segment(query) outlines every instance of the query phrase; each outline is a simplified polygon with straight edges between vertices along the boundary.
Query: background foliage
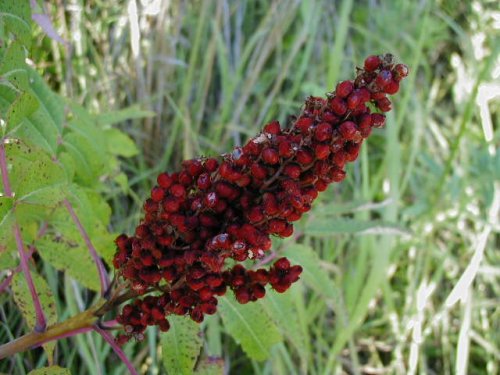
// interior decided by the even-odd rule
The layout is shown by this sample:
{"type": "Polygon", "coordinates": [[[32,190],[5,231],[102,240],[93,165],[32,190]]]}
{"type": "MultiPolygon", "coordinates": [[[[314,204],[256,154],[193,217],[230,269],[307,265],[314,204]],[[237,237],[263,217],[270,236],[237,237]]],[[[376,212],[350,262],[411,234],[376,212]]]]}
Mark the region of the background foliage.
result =
{"type": "MultiPolygon", "coordinates": [[[[0,6],[0,116],[14,198],[4,190],[0,202],[0,317],[0,343],[24,334],[34,317],[18,266],[17,251],[10,227],[18,222],[26,248],[34,252],[31,268],[56,320],[63,320],[91,304],[99,287],[97,272],[79,231],[62,202],[66,198],[72,205],[99,253],[108,263],[114,251],[113,238],[118,232],[131,232],[140,219],[142,202],[160,171],[177,169],[183,159],[226,152],[260,130],[268,119],[284,121],[299,110],[305,97],[333,90],[336,81],[353,77],[353,67],[371,53],[393,52],[412,71],[395,102],[386,129],[376,132],[362,149],[360,160],[349,167],[347,180],[324,193],[310,214],[297,225],[293,240],[275,241],[273,250],[304,266],[303,278],[284,296],[271,292],[259,303],[240,306],[227,297],[221,301],[220,313],[199,326],[177,318],[171,331],[160,337],[150,328],[146,343],[128,344],[124,349],[141,373],[215,373],[298,374],[452,373],[497,374],[500,359],[499,260],[498,244],[500,192],[499,121],[499,44],[500,14],[492,1],[257,1],[178,1],[138,0],[33,2],[33,19],[42,25],[31,28],[29,3],[4,0],[0,6]]],[[[85,334],[57,343],[54,357],[39,349],[0,362],[1,372],[22,374],[53,363],[53,373],[92,374],[123,374],[107,344],[97,334],[85,334]]]]}

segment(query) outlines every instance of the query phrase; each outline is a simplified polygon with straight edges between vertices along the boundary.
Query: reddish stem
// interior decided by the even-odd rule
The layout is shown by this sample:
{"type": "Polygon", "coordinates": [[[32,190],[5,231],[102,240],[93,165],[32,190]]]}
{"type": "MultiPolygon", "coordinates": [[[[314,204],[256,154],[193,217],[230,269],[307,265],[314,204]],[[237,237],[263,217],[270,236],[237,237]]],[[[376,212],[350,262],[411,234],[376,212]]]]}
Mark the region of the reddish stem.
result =
{"type": "Polygon", "coordinates": [[[92,328],[97,332],[104,338],[113,349],[117,355],[121,360],[127,367],[131,375],[138,375],[138,374],[133,365],[129,359],[120,347],[115,341],[113,336],[107,331],[100,328],[100,327],[96,325],[92,328]]]}
{"type": "MultiPolygon", "coordinates": [[[[46,319],[31,275],[28,263],[28,257],[25,251],[20,229],[16,221],[13,227],[14,236],[20,259],[20,264],[27,283],[28,288],[32,297],[35,310],[36,320],[35,331],[42,332],[46,329],[46,319]]],[[[13,197],[8,174],[6,157],[4,144],[5,140],[3,138],[0,144],[0,169],[2,173],[2,180],[4,187],[6,197],[13,197]]],[[[15,208],[14,204],[13,211],[15,208]]]]}
{"type": "Polygon", "coordinates": [[[96,250],[91,241],[90,238],[85,230],[68,199],[64,199],[64,204],[66,207],[77,227],[89,250],[90,254],[94,261],[96,265],[99,275],[101,287],[101,294],[103,297],[109,287],[110,283],[108,276],[103,263],[98,255],[96,250]]]}

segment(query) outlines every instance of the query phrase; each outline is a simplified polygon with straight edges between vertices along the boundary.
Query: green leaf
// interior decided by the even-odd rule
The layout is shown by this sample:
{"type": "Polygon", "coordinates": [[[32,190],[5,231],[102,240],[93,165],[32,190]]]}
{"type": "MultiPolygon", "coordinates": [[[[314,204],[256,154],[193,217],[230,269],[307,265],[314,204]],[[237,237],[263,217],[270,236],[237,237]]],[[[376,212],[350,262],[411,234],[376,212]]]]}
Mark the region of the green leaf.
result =
{"type": "Polygon", "coordinates": [[[50,367],[45,367],[33,370],[28,373],[28,375],[71,375],[71,373],[69,369],[60,367],[61,366],[48,366],[50,367]]]}
{"type": "Polygon", "coordinates": [[[110,153],[116,155],[126,157],[131,157],[138,154],[139,151],[133,140],[127,135],[123,132],[115,128],[110,128],[105,130],[105,135],[107,143],[107,148],[110,153]]]}
{"type": "MultiPolygon", "coordinates": [[[[14,299],[17,305],[31,330],[35,328],[36,320],[35,309],[33,304],[33,300],[23,273],[18,273],[13,277],[11,285],[14,299]]],[[[57,316],[55,299],[46,281],[37,273],[31,272],[32,279],[35,286],[38,297],[45,315],[48,326],[55,324],[57,321],[57,316]]],[[[55,346],[55,342],[50,342],[43,345],[43,347],[47,354],[48,358],[52,359],[55,346]]]]}
{"type": "Polygon", "coordinates": [[[267,312],[277,324],[281,331],[295,347],[299,355],[303,355],[306,350],[305,346],[308,341],[308,339],[301,328],[298,319],[291,317],[297,317],[298,313],[294,302],[292,290],[290,290],[285,293],[278,293],[272,290],[267,290],[266,297],[258,302],[262,305],[267,312]]]}
{"type": "Polygon", "coordinates": [[[15,201],[30,204],[35,204],[48,207],[53,206],[61,201],[67,182],[65,173],[61,166],[51,160],[49,156],[43,151],[34,146],[25,144],[18,141],[13,141],[5,145],[7,160],[9,167],[9,176],[11,183],[11,188],[15,196],[15,201]]]}
{"type": "MultiPolygon", "coordinates": [[[[102,199],[101,195],[96,192],[92,189],[85,189],[72,185],[69,199],[80,221],[85,229],[98,253],[108,264],[112,264],[112,260],[115,252],[116,247],[114,243],[117,234],[109,232],[107,228],[109,224],[111,215],[111,207],[102,199]]],[[[69,219],[72,225],[74,225],[73,220],[69,219]]],[[[82,239],[77,242],[82,243],[82,239]]]]}
{"type": "Polygon", "coordinates": [[[7,116],[7,129],[12,129],[27,117],[37,110],[39,106],[39,103],[35,96],[34,96],[29,92],[23,92],[14,102],[9,108],[7,116]]]}
{"type": "Polygon", "coordinates": [[[239,343],[250,358],[257,360],[264,360],[268,358],[271,347],[282,340],[281,334],[274,323],[264,310],[260,304],[254,303],[250,303],[243,305],[239,304],[232,295],[227,295],[219,299],[219,310],[225,327],[228,333],[239,343]]]}
{"type": "Polygon", "coordinates": [[[12,248],[10,246],[12,242],[12,217],[13,198],[9,197],[1,196],[0,199],[0,270],[9,269],[13,268],[17,265],[17,261],[12,248]]]}
{"type": "Polygon", "coordinates": [[[127,120],[136,119],[147,117],[151,117],[155,116],[155,112],[140,109],[139,105],[135,105],[116,111],[112,111],[100,114],[94,116],[95,121],[101,126],[115,124],[123,122],[127,120]]]}
{"type": "Polygon", "coordinates": [[[93,142],[84,135],[75,132],[71,132],[64,136],[64,146],[68,154],[73,158],[75,166],[75,181],[80,184],[86,186],[95,186],[100,177],[103,173],[107,163],[105,155],[97,151],[93,142]]]}
{"type": "Polygon", "coordinates": [[[31,13],[30,6],[28,1],[10,0],[2,0],[0,3],[0,25],[3,24],[5,30],[13,34],[27,47],[29,47],[31,43],[31,13]]]}
{"type": "Polygon", "coordinates": [[[408,229],[401,225],[395,223],[391,223],[380,221],[364,221],[353,219],[329,219],[327,220],[323,217],[308,221],[305,227],[305,231],[308,235],[315,236],[330,236],[334,234],[343,233],[358,234],[362,235],[371,234],[411,235],[411,233],[408,229]]]}
{"type": "Polygon", "coordinates": [[[284,245],[285,249],[283,255],[287,257],[292,264],[298,264],[302,266],[303,271],[300,277],[311,288],[321,295],[337,300],[336,288],[333,281],[328,274],[320,265],[320,260],[317,254],[311,247],[301,244],[291,243],[284,245]]]}
{"type": "Polygon", "coordinates": [[[18,89],[23,90],[27,90],[29,87],[29,81],[26,62],[25,64],[26,51],[20,43],[14,42],[4,51],[0,67],[0,76],[18,89]]]}
{"type": "Polygon", "coordinates": [[[224,375],[224,362],[222,358],[205,358],[200,361],[194,373],[196,375],[224,375]]]}
{"type": "Polygon", "coordinates": [[[202,343],[199,333],[200,329],[198,324],[193,321],[188,317],[182,316],[169,316],[168,320],[171,326],[168,332],[162,334],[161,338],[163,358],[163,363],[166,369],[169,374],[192,374],[194,366],[198,357],[202,343]]]}
{"type": "Polygon", "coordinates": [[[58,231],[62,228],[58,227],[56,231],[52,230],[44,235],[36,244],[38,252],[44,261],[49,263],[58,270],[66,273],[87,288],[96,291],[100,289],[99,275],[95,264],[79,233],[75,233],[69,228],[64,234],[58,231]],[[67,232],[72,233],[70,238],[67,232]]]}

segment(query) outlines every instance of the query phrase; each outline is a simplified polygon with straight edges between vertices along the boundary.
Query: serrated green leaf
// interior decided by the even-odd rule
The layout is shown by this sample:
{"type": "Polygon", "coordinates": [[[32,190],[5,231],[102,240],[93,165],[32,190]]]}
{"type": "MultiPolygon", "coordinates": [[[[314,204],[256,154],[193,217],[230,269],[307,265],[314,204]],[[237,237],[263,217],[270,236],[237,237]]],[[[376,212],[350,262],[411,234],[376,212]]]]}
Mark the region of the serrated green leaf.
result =
{"type": "Polygon", "coordinates": [[[196,375],[224,375],[224,360],[221,358],[205,358],[200,361],[194,373],[196,375]]]}
{"type": "Polygon", "coordinates": [[[60,201],[67,182],[65,173],[61,166],[51,160],[49,156],[43,151],[34,146],[25,144],[18,141],[14,141],[5,145],[7,160],[10,168],[9,175],[12,190],[15,195],[15,200],[23,203],[40,205],[48,207],[55,205],[60,201]]]}
{"type": "Polygon", "coordinates": [[[0,67],[0,76],[9,82],[18,89],[23,90],[27,90],[29,87],[29,81],[26,62],[25,64],[26,53],[25,50],[20,43],[14,42],[4,51],[0,67]]]}
{"type": "Polygon", "coordinates": [[[75,181],[80,184],[86,186],[94,186],[105,169],[106,163],[106,157],[100,153],[96,154],[94,145],[83,135],[72,132],[64,136],[64,142],[63,144],[67,152],[73,159],[75,163],[75,181]]]}
{"type": "Polygon", "coordinates": [[[39,105],[38,100],[29,92],[27,91],[18,96],[18,97],[10,107],[7,116],[7,131],[15,127],[16,126],[27,117],[31,115],[38,109],[39,105]]]}
{"type": "Polygon", "coordinates": [[[317,254],[311,247],[301,244],[290,243],[284,246],[285,250],[283,254],[285,256],[289,259],[292,264],[302,265],[303,271],[300,277],[311,288],[321,295],[337,300],[336,288],[333,281],[325,270],[320,267],[320,260],[317,254]]]}
{"type": "Polygon", "coordinates": [[[10,269],[17,265],[16,259],[13,255],[13,252],[10,246],[12,242],[12,234],[11,230],[12,226],[12,216],[13,198],[9,197],[2,196],[0,199],[0,270],[5,269],[10,269]]]}
{"type": "Polygon", "coordinates": [[[229,334],[239,343],[250,358],[257,360],[265,360],[269,355],[270,348],[275,344],[282,340],[281,334],[274,323],[260,304],[254,303],[250,303],[243,305],[238,303],[232,294],[220,298],[218,308],[220,312],[224,326],[229,334]]]}
{"type": "MultiPolygon", "coordinates": [[[[12,280],[11,286],[14,299],[16,303],[27,323],[29,328],[33,331],[36,321],[35,309],[33,304],[33,300],[23,273],[17,273],[12,280]]],[[[46,318],[47,325],[51,325],[57,323],[57,316],[55,299],[47,283],[39,274],[32,272],[31,274],[41,306],[46,318]]],[[[48,358],[52,359],[55,346],[55,342],[50,342],[43,345],[43,347],[47,354],[48,358]]]]}
{"type": "Polygon", "coordinates": [[[112,111],[96,115],[94,117],[96,121],[100,126],[109,125],[115,124],[123,122],[127,120],[136,119],[155,116],[155,112],[143,110],[138,105],[134,105],[117,111],[112,111]]]}
{"type": "Polygon", "coordinates": [[[115,128],[110,128],[105,130],[105,135],[107,143],[107,148],[110,153],[116,155],[126,157],[131,157],[138,154],[139,151],[133,140],[127,135],[123,132],[115,128]]]}
{"type": "MultiPolygon", "coordinates": [[[[81,223],[85,229],[98,253],[102,257],[106,263],[111,264],[115,250],[114,240],[116,237],[116,233],[110,233],[107,229],[111,215],[111,208],[102,198],[98,193],[91,189],[84,189],[72,184],[70,190],[70,194],[68,198],[72,205],[81,223]]],[[[62,226],[64,221],[74,229],[76,229],[72,220],[67,216],[60,221],[62,226]]],[[[81,239],[77,242],[82,243],[81,239]]]]}
{"type": "Polygon", "coordinates": [[[171,326],[168,332],[162,334],[161,338],[162,348],[163,363],[168,373],[173,375],[182,374],[192,374],[194,366],[198,357],[202,343],[199,333],[199,325],[193,321],[189,317],[181,316],[169,316],[168,319],[171,326]]]}
{"type": "Polygon", "coordinates": [[[14,200],[12,197],[0,196],[0,226],[2,223],[2,221],[6,219],[6,215],[9,213],[13,206],[13,202],[14,200]]]}
{"type": "Polygon", "coordinates": [[[71,373],[69,369],[60,367],[61,366],[48,366],[50,367],[45,367],[33,370],[28,373],[28,375],[71,375],[71,373]]]}
{"type": "Polygon", "coordinates": [[[364,235],[369,234],[380,234],[403,235],[410,235],[411,232],[403,226],[396,223],[391,223],[380,221],[364,221],[353,219],[341,219],[339,218],[326,220],[323,216],[321,219],[310,220],[305,227],[306,234],[313,236],[330,236],[334,234],[345,233],[364,235]]]}
{"type": "Polygon", "coordinates": [[[290,317],[294,317],[298,315],[296,307],[293,300],[293,295],[291,290],[284,293],[278,293],[272,290],[266,292],[266,297],[259,302],[277,324],[281,331],[295,347],[300,356],[307,350],[303,347],[309,342],[306,336],[301,328],[297,319],[290,319],[290,317]]]}
{"type": "Polygon", "coordinates": [[[66,273],[87,288],[96,291],[100,289],[99,275],[95,264],[79,233],[72,233],[71,228],[65,233],[52,230],[36,242],[37,249],[42,259],[50,264],[58,270],[66,273]],[[68,236],[68,231],[71,233],[71,237],[68,236]]]}
{"type": "Polygon", "coordinates": [[[8,0],[2,0],[0,3],[0,23],[3,23],[5,30],[10,32],[16,36],[26,47],[29,47],[31,43],[31,13],[30,6],[28,1],[8,0]]]}

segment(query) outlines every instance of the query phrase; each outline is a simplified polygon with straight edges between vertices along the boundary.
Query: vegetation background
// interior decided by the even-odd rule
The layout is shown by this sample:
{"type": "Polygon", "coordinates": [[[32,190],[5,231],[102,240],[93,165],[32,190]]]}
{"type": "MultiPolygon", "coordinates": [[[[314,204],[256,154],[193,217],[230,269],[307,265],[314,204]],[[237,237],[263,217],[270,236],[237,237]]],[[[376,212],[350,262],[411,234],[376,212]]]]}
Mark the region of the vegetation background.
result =
{"type": "MultiPolygon", "coordinates": [[[[227,152],[259,131],[268,120],[278,119],[285,123],[288,116],[299,112],[305,97],[333,90],[337,81],[350,78],[368,54],[391,52],[410,67],[410,74],[396,98],[385,129],[376,132],[363,147],[359,160],[348,167],[348,179],[321,195],[310,214],[297,224],[293,240],[275,242],[274,250],[304,265],[305,274],[286,297],[270,297],[264,306],[278,328],[282,341],[270,347],[267,359],[257,360],[246,354],[217,315],[202,324],[200,366],[211,364],[213,373],[276,374],[499,374],[500,357],[500,255],[499,249],[500,163],[500,100],[500,16],[497,1],[288,0],[263,1],[57,0],[37,3],[36,12],[48,15],[59,37],[34,26],[30,54],[31,64],[52,90],[80,105],[105,132],[112,165],[99,171],[86,185],[109,205],[111,216],[104,228],[112,233],[131,233],[141,217],[142,204],[160,171],[177,169],[183,159],[227,152]]],[[[125,374],[105,342],[94,332],[58,342],[55,363],[70,369],[72,374],[125,374]]],[[[42,253],[35,266],[54,293],[59,319],[71,316],[95,297],[81,275],[62,273],[54,260],[42,253]]],[[[170,360],[161,349],[160,339],[151,328],[144,343],[129,343],[124,349],[140,373],[163,374],[170,360]]],[[[0,296],[0,343],[26,332],[8,288],[0,296]]],[[[0,362],[0,372],[22,374],[46,364],[46,356],[39,350],[0,362]]],[[[112,253],[112,234],[98,243],[112,253]]],[[[74,109],[75,118],[87,116],[74,109]]],[[[1,271],[2,281],[10,273],[1,271]]]]}

